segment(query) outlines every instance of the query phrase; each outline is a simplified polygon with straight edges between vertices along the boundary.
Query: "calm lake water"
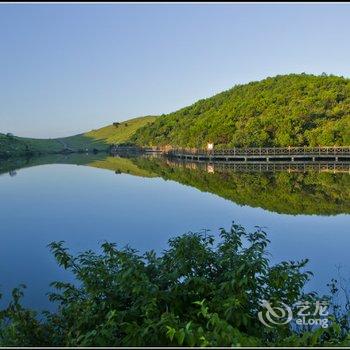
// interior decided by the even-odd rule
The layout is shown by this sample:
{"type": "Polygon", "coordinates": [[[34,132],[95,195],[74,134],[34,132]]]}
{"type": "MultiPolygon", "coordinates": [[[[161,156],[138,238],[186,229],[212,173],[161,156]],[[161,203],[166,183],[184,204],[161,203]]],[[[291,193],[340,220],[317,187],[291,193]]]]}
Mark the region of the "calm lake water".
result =
{"type": "Polygon", "coordinates": [[[154,249],[158,252],[167,247],[167,241],[170,237],[190,231],[209,229],[216,236],[220,227],[229,228],[233,220],[251,230],[257,225],[265,227],[271,241],[269,249],[272,262],[310,258],[308,268],[316,274],[307,288],[321,292],[327,291],[326,285],[332,277],[337,275],[337,265],[342,266],[343,277],[350,277],[349,247],[350,239],[350,173],[320,173],[316,171],[301,173],[278,172],[274,173],[242,172],[189,164],[182,165],[161,159],[135,158],[131,159],[100,156],[56,156],[43,158],[2,162],[0,166],[0,223],[1,242],[0,249],[0,291],[5,295],[0,305],[4,305],[11,289],[21,283],[27,284],[25,304],[37,309],[50,308],[45,293],[50,290],[49,283],[55,280],[71,280],[71,276],[57,266],[47,247],[50,242],[63,240],[73,253],[88,249],[96,250],[104,240],[118,243],[119,247],[129,245],[141,251],[154,249]]]}

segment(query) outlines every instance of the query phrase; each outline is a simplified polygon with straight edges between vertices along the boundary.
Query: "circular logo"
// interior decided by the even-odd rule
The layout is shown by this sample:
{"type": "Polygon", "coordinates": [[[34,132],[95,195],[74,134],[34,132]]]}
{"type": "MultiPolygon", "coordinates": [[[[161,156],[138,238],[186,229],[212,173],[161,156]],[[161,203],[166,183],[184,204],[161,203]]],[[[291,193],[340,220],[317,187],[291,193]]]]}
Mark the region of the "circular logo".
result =
{"type": "Polygon", "coordinates": [[[258,315],[259,320],[266,326],[271,328],[276,325],[283,325],[289,323],[293,317],[291,308],[287,305],[282,302],[278,302],[280,306],[273,306],[267,301],[263,301],[260,305],[266,309],[259,312],[258,315]]]}

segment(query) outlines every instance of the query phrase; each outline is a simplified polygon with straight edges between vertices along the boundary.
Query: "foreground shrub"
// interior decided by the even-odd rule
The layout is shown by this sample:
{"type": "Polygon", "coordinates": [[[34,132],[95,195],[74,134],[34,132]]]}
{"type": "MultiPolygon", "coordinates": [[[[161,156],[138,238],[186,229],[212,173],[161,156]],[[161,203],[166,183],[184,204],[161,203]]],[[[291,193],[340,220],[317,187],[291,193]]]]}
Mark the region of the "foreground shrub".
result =
{"type": "Polygon", "coordinates": [[[313,293],[306,294],[302,290],[312,274],[304,270],[307,260],[270,265],[266,248],[269,242],[264,231],[258,227],[254,233],[247,233],[243,227],[233,224],[229,231],[221,229],[220,242],[216,244],[212,235],[207,232],[186,234],[170,240],[168,249],[159,257],[152,251],[141,255],[131,248],[117,249],[116,244],[104,243],[100,254],[89,251],[73,257],[60,241],[50,244],[50,248],[60,266],[72,272],[76,278],[76,284],[57,282],[52,284],[58,292],[48,294],[50,300],[59,304],[55,313],[45,312],[39,319],[36,313],[21,306],[23,286],[13,291],[13,299],[7,308],[0,313],[0,345],[7,346],[201,346],[258,346],[287,345],[291,346],[322,345],[349,345],[347,317],[338,309],[333,309],[330,326],[326,328],[297,328],[288,323],[269,328],[261,323],[258,316],[263,300],[282,302],[291,306],[301,300],[317,301],[318,297],[313,293]]]}

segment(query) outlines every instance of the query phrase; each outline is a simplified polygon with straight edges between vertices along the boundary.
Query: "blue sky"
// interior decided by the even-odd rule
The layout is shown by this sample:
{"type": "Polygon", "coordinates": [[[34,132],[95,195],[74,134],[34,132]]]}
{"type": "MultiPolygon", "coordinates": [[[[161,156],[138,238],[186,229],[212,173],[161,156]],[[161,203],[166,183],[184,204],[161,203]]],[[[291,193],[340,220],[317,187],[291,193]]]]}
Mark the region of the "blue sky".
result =
{"type": "Polygon", "coordinates": [[[11,132],[20,136],[45,137],[58,137],[77,133],[99,127],[112,122],[142,115],[167,113],[231,87],[236,84],[262,79],[267,76],[296,72],[320,73],[325,72],[350,77],[350,4],[207,4],[56,4],[0,5],[0,132],[11,132]]]}

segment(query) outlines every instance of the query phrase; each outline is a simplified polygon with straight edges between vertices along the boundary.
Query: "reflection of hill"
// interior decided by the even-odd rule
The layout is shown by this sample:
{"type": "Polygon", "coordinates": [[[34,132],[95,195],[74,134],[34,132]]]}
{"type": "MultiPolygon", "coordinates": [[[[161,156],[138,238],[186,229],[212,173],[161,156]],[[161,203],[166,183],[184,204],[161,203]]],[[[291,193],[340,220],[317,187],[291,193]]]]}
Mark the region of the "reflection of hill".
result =
{"type": "Polygon", "coordinates": [[[48,164],[65,164],[84,165],[97,168],[112,170],[118,173],[124,173],[136,176],[148,177],[157,176],[148,171],[140,168],[133,162],[131,158],[111,157],[101,153],[93,155],[80,154],[60,155],[61,154],[27,158],[12,158],[4,161],[0,161],[0,174],[9,173],[15,170],[36,166],[48,164]]]}
{"type": "Polygon", "coordinates": [[[138,166],[143,168],[164,178],[197,188],[202,191],[213,193],[241,205],[247,205],[253,207],[259,207],[274,212],[297,215],[302,214],[334,215],[344,213],[350,213],[350,174],[342,173],[321,173],[317,172],[295,173],[282,172],[274,173],[253,173],[235,172],[227,170],[216,171],[212,173],[204,171],[195,166],[172,163],[163,159],[153,159],[139,158],[134,160],[138,166]]]}
{"type": "Polygon", "coordinates": [[[100,168],[105,169],[112,170],[118,173],[118,172],[143,177],[153,177],[158,176],[151,172],[146,169],[140,168],[132,161],[133,158],[109,157],[107,158],[90,162],[88,165],[92,167],[100,168]]]}
{"type": "Polygon", "coordinates": [[[350,174],[344,173],[321,173],[313,171],[296,173],[280,172],[271,173],[263,172],[255,172],[251,173],[220,169],[216,166],[214,173],[210,167],[204,169],[195,164],[187,163],[175,163],[163,158],[135,157],[131,158],[111,157],[104,154],[89,155],[81,154],[72,154],[70,155],[54,155],[35,157],[29,159],[21,158],[0,161],[0,174],[7,173],[14,175],[14,171],[22,168],[48,164],[67,164],[84,165],[142,177],[153,177],[157,176],[191,186],[203,191],[212,193],[241,205],[247,205],[253,207],[258,207],[274,212],[297,215],[302,214],[334,215],[345,213],[350,213],[350,174]]]}
{"type": "Polygon", "coordinates": [[[106,154],[100,154],[89,155],[85,154],[71,154],[67,155],[59,154],[45,155],[27,158],[24,157],[10,158],[6,160],[0,160],[0,175],[6,173],[23,168],[27,168],[37,166],[49,164],[67,164],[82,165],[86,165],[92,161],[97,161],[95,160],[106,158],[106,154]]]}

